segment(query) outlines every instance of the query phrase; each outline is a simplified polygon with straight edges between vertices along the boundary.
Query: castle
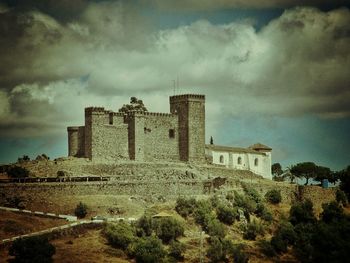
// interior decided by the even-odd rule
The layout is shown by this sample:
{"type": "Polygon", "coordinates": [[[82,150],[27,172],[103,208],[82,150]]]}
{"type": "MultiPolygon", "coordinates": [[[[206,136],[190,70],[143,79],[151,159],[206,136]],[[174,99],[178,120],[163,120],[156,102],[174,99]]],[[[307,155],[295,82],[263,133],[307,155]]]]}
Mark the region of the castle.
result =
{"type": "Polygon", "coordinates": [[[205,96],[192,94],[170,96],[170,113],[155,113],[144,111],[117,112],[106,110],[102,107],[91,107],[85,108],[85,126],[68,127],[68,156],[83,157],[98,161],[107,160],[130,160],[151,162],[152,161],[179,161],[203,164],[208,158],[214,164],[236,169],[250,170],[267,178],[271,178],[271,148],[260,144],[253,145],[249,148],[237,148],[212,145],[205,145],[205,96]]]}

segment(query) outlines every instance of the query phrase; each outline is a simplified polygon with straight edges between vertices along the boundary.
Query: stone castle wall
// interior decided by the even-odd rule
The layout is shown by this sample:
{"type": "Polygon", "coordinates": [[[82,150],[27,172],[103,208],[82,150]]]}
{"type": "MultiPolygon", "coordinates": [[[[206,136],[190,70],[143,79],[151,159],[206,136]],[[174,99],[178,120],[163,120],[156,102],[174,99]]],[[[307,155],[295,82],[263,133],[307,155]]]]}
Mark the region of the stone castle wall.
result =
{"type": "Polygon", "coordinates": [[[120,113],[106,110],[101,107],[90,107],[85,109],[85,126],[79,127],[68,127],[69,156],[84,157],[95,160],[112,160],[129,159],[139,161],[151,161],[162,160],[200,162],[204,162],[205,158],[205,96],[189,94],[170,97],[170,106],[171,114],[165,113],[136,112],[120,113]]]}

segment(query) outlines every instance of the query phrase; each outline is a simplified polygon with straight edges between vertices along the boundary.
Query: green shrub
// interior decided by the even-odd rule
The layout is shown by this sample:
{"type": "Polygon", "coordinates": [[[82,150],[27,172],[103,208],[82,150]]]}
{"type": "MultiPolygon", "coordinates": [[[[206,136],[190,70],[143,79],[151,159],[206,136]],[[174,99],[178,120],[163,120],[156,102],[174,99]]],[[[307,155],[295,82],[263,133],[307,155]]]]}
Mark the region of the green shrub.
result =
{"type": "Polygon", "coordinates": [[[262,225],[256,221],[254,219],[252,222],[248,223],[244,232],[243,237],[245,239],[251,240],[255,240],[256,238],[256,236],[264,234],[264,230],[262,225]]]}
{"type": "Polygon", "coordinates": [[[217,208],[221,203],[221,202],[218,196],[217,195],[213,195],[209,200],[210,200],[211,205],[213,208],[217,208]]]}
{"type": "Polygon", "coordinates": [[[180,215],[185,218],[193,213],[195,209],[196,205],[196,201],[194,198],[188,199],[181,197],[180,197],[176,200],[176,204],[175,209],[179,215],[180,215]]]}
{"type": "Polygon", "coordinates": [[[8,176],[12,178],[25,178],[29,176],[29,171],[25,168],[18,166],[12,166],[8,168],[7,171],[8,176]]]}
{"type": "Polygon", "coordinates": [[[195,219],[196,223],[201,225],[204,229],[208,220],[208,219],[212,217],[212,207],[210,201],[206,200],[200,200],[199,202],[198,200],[193,214],[195,219]]]}
{"type": "Polygon", "coordinates": [[[339,189],[337,189],[336,194],[336,199],[338,203],[340,203],[344,206],[346,206],[348,202],[345,192],[339,189]]]}
{"type": "Polygon", "coordinates": [[[169,245],[169,255],[175,259],[180,261],[184,259],[183,253],[184,253],[186,249],[185,245],[177,241],[173,240],[172,240],[169,245]]]}
{"type": "Polygon", "coordinates": [[[253,188],[244,183],[242,183],[242,186],[244,191],[247,196],[255,202],[257,203],[261,202],[261,196],[256,189],[253,188]]]}
{"type": "Polygon", "coordinates": [[[264,220],[268,222],[271,222],[273,219],[273,217],[271,213],[266,207],[263,203],[258,203],[255,212],[256,216],[259,217],[264,220]]]}
{"type": "Polygon", "coordinates": [[[215,237],[211,237],[210,240],[210,244],[207,250],[207,255],[211,262],[220,262],[224,261],[225,257],[223,246],[219,238],[215,237]]]}
{"type": "Polygon", "coordinates": [[[32,263],[39,262],[48,263],[53,262],[52,257],[55,253],[55,247],[51,244],[49,242],[47,238],[40,236],[35,236],[22,239],[21,238],[14,241],[9,249],[9,255],[16,257],[12,262],[25,263],[32,263]]]}
{"type": "Polygon", "coordinates": [[[138,238],[134,245],[134,249],[133,253],[137,262],[148,263],[155,263],[162,262],[166,255],[166,252],[161,242],[161,240],[156,237],[150,236],[151,237],[138,238]]]}
{"type": "Polygon", "coordinates": [[[343,219],[344,217],[345,216],[342,208],[337,202],[333,201],[334,202],[322,204],[323,211],[321,214],[322,221],[326,222],[327,223],[336,222],[343,219]]]}
{"type": "Polygon", "coordinates": [[[87,205],[81,202],[79,202],[79,203],[75,209],[74,214],[75,212],[75,215],[79,218],[84,218],[87,214],[87,205]]]}
{"type": "Polygon", "coordinates": [[[207,233],[212,237],[217,236],[215,237],[224,238],[226,234],[226,230],[224,225],[218,220],[214,218],[210,220],[207,225],[207,233]]]}
{"type": "Polygon", "coordinates": [[[276,253],[274,246],[269,241],[265,240],[260,240],[258,243],[258,245],[262,253],[269,257],[273,257],[277,255],[277,251],[276,253]]]}
{"type": "Polygon", "coordinates": [[[234,245],[232,250],[230,254],[231,254],[234,261],[234,263],[248,263],[249,259],[249,257],[247,253],[243,251],[244,246],[241,244],[237,244],[239,245],[234,245]]]}
{"type": "Polygon", "coordinates": [[[239,214],[237,208],[233,208],[223,205],[219,205],[216,210],[218,219],[222,222],[226,224],[231,225],[238,217],[239,219],[239,214]]]}
{"type": "Polygon", "coordinates": [[[272,204],[276,204],[280,203],[282,199],[281,192],[279,190],[273,189],[271,190],[269,190],[265,195],[266,200],[272,204]]]}
{"type": "Polygon", "coordinates": [[[134,230],[132,226],[131,225],[127,223],[122,221],[115,224],[107,224],[104,229],[103,232],[105,235],[108,241],[112,246],[124,249],[125,250],[128,246],[134,239],[135,238],[134,234],[134,230]]]}
{"type": "Polygon", "coordinates": [[[153,228],[153,222],[152,217],[147,215],[143,215],[137,222],[136,224],[137,228],[138,236],[149,236],[152,234],[153,228]]]}
{"type": "Polygon", "coordinates": [[[301,223],[314,223],[316,219],[313,212],[313,203],[308,199],[303,202],[296,203],[291,206],[290,212],[289,221],[294,225],[301,223]]]}
{"type": "Polygon", "coordinates": [[[166,218],[155,219],[154,222],[154,226],[156,234],[163,242],[167,243],[171,240],[175,240],[177,237],[182,236],[184,232],[184,228],[181,222],[180,222],[174,218],[170,217],[166,217],[166,218]]]}
{"type": "Polygon", "coordinates": [[[243,208],[246,212],[251,213],[255,212],[257,204],[254,200],[247,196],[240,195],[240,194],[235,191],[234,201],[234,205],[239,207],[243,208]]]}

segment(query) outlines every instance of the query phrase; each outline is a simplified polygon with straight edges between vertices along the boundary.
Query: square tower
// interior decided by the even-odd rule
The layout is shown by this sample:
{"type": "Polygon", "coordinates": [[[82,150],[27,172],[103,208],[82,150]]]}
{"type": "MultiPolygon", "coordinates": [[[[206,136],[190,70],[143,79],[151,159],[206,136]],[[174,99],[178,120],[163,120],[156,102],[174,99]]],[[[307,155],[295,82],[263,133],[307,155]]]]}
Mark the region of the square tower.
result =
{"type": "Polygon", "coordinates": [[[195,162],[200,163],[205,161],[205,95],[187,94],[184,95],[178,95],[170,97],[170,113],[178,115],[179,126],[179,144],[180,160],[183,161],[195,162]]]}

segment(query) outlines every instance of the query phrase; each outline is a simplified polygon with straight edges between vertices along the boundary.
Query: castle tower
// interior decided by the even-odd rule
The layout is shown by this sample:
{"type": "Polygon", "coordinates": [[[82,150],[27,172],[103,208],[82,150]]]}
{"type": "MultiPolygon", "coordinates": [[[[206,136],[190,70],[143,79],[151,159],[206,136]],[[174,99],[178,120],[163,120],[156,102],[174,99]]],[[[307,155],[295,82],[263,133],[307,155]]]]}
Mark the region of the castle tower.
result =
{"type": "Polygon", "coordinates": [[[145,143],[144,139],[145,117],[143,113],[144,112],[140,112],[134,111],[136,112],[131,112],[129,115],[129,131],[128,135],[129,155],[131,160],[140,161],[144,161],[144,151],[145,143]]]}
{"type": "Polygon", "coordinates": [[[68,156],[79,157],[84,157],[85,153],[84,145],[85,139],[84,131],[84,126],[75,127],[77,126],[73,127],[67,127],[68,137],[68,156]]]}
{"type": "Polygon", "coordinates": [[[179,125],[179,138],[180,160],[184,161],[197,162],[205,162],[205,96],[203,95],[185,94],[187,95],[178,95],[170,97],[170,113],[178,115],[179,125]]]}

